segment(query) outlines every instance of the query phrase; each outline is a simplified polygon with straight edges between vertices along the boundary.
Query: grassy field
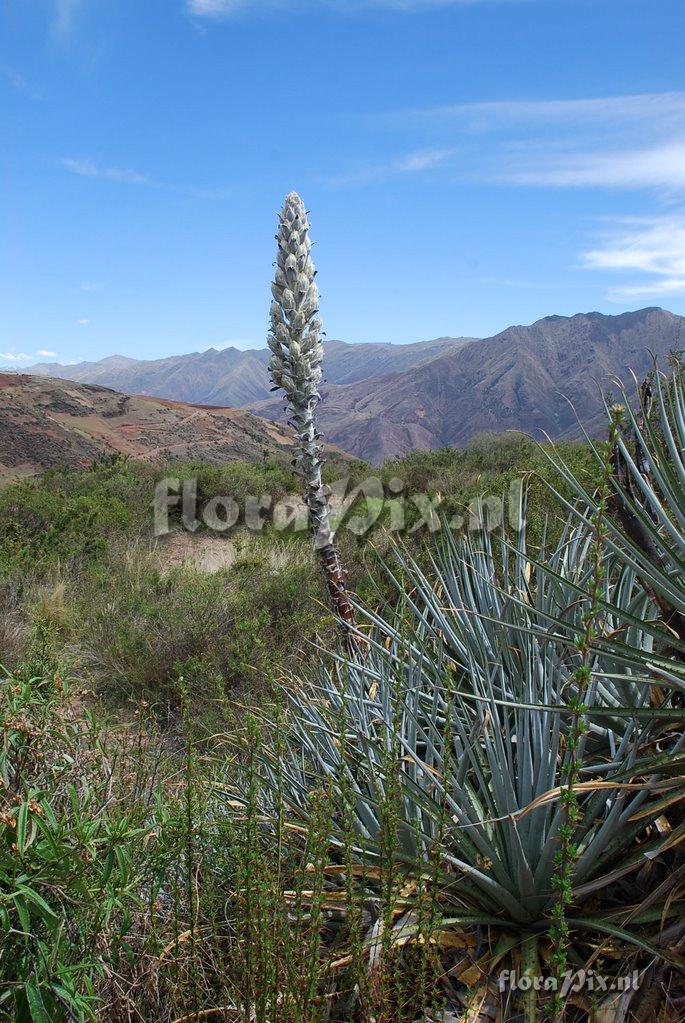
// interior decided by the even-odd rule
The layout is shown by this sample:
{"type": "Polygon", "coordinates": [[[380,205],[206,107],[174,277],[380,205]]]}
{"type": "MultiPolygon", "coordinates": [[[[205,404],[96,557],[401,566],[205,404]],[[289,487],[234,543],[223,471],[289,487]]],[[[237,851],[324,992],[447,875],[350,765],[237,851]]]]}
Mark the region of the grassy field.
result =
{"type": "MultiPolygon", "coordinates": [[[[544,1019],[561,1010],[495,986],[500,966],[523,973],[579,965],[594,953],[598,969],[611,973],[626,948],[655,984],[670,985],[680,937],[676,929],[668,963],[643,955],[659,926],[675,928],[682,905],[676,852],[683,825],[669,807],[680,805],[668,787],[641,807],[644,821],[604,842],[602,803],[583,804],[587,832],[609,877],[600,900],[593,872],[581,910],[618,928],[634,891],[612,876],[616,856],[653,855],[649,891],[667,886],[657,914],[640,904],[637,944],[555,938],[550,903],[533,904],[504,824],[473,847],[453,827],[462,814],[498,815],[494,745],[513,727],[503,711],[510,679],[525,678],[536,662],[542,679],[553,662],[561,689],[528,691],[527,700],[566,700],[565,687],[582,683],[586,652],[581,636],[600,626],[595,603],[558,593],[566,511],[553,490],[572,501],[575,484],[548,461],[548,452],[521,435],[479,438],[466,450],[415,454],[372,471],[358,463],[349,470],[353,488],[376,476],[395,502],[402,481],[404,528],[397,531],[397,506],[363,494],[346,516],[371,515],[375,523],[361,536],[340,525],[339,543],[368,647],[362,674],[321,651],[341,649],[307,533],[237,524],[227,533],[183,530],[178,506],[171,509],[171,536],[153,536],[153,496],[159,479],[197,480],[198,507],[221,495],[298,495],[298,481],[282,463],[152,466],[123,458],[102,459],[86,471],[55,470],[0,491],[0,646],[2,650],[0,796],[0,1020],[33,1023],[234,1020],[261,1023],[410,1023],[442,1020],[544,1019]],[[500,528],[490,501],[490,532],[474,530],[479,497],[512,499],[512,484],[524,479],[527,490],[527,554],[512,560],[507,543],[522,542],[506,515],[500,528]],[[572,612],[542,659],[523,594],[526,588],[572,612]],[[419,709],[412,702],[422,688],[444,696],[454,687],[453,705],[419,709]],[[422,494],[444,522],[464,521],[460,529],[428,529],[422,494]],[[458,696],[466,678],[488,710],[478,714],[458,696]],[[655,854],[655,819],[675,837],[663,856],[655,854]],[[477,631],[463,601],[486,623],[497,606],[496,632],[477,631]],[[462,774],[477,748],[482,754],[465,789],[462,774]],[[467,745],[460,714],[484,744],[467,745]],[[558,567],[537,579],[537,560],[558,567]],[[494,661],[487,645],[493,636],[502,649],[494,661]],[[411,681],[420,660],[423,683],[411,681]]],[[[591,722],[590,763],[578,752],[579,770],[617,774],[616,747],[638,742],[638,732],[591,722]]],[[[564,764],[581,739],[584,716],[578,708],[542,744],[555,763],[549,781],[573,786],[564,764]]],[[[605,452],[567,443],[555,453],[589,492],[601,487],[605,452]]],[[[563,1008],[568,1020],[627,1020],[598,1014],[602,999],[581,994],[563,1008]]],[[[669,745],[673,721],[639,737],[645,763],[669,745]]],[[[573,583],[577,595],[598,575],[595,547],[588,543],[573,583]]],[[[566,885],[563,866],[553,859],[545,885],[566,885]]],[[[536,831],[522,824],[518,842],[534,842],[536,831]]],[[[537,726],[520,711],[517,733],[537,726]]],[[[516,764],[511,777],[526,777],[532,768],[516,764]]],[[[612,646],[602,671],[619,656],[612,646]]]]}
{"type": "MultiPolygon", "coordinates": [[[[198,509],[217,496],[271,495],[275,502],[300,492],[297,478],[280,463],[233,463],[222,468],[181,463],[155,467],[127,458],[99,460],[88,471],[52,470],[40,478],[0,490],[0,590],[3,663],[12,670],[21,664],[36,628],[50,635],[56,656],[68,672],[84,680],[112,707],[143,697],[167,715],[174,701],[175,679],[183,673],[198,700],[211,702],[214,696],[261,696],[311,655],[313,640],[334,641],[335,632],[325,606],[325,595],[307,532],[279,531],[268,521],[261,531],[249,530],[240,519],[230,531],[213,534],[213,551],[231,547],[230,568],[203,572],[201,552],[210,533],[202,523],[195,534],[183,529],[179,507],[171,508],[171,537],[154,538],[152,505],[156,483],[166,477],[196,480],[198,509]]],[[[360,537],[340,526],[339,540],[351,588],[364,601],[375,604],[390,596],[383,566],[392,561],[391,548],[399,542],[420,556],[432,543],[432,532],[425,525],[412,533],[422,516],[411,495],[427,494],[447,520],[461,514],[466,531],[474,516],[474,500],[481,495],[507,500],[513,482],[526,478],[529,489],[528,529],[538,543],[545,528],[552,537],[558,534],[563,515],[548,486],[562,484],[538,445],[516,434],[500,438],[482,437],[465,451],[418,453],[375,470],[358,463],[349,471],[349,492],[371,477],[381,481],[390,500],[389,480],[404,481],[405,528],[391,531],[392,510],[361,494],[346,515],[374,522],[360,537]]],[[[580,473],[592,473],[590,457],[581,445],[563,445],[563,453],[580,473]]],[[[329,470],[329,483],[339,477],[340,468],[329,470]]]]}

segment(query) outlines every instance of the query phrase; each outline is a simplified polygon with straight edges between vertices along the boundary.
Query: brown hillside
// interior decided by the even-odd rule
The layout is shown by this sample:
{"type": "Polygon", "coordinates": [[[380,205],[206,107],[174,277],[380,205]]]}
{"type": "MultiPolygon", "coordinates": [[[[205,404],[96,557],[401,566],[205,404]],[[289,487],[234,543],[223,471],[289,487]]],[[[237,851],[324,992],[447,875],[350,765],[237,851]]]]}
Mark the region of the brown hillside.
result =
{"type": "MultiPolygon", "coordinates": [[[[550,316],[529,326],[513,326],[491,338],[475,342],[409,370],[341,386],[330,386],[321,408],[321,427],[328,440],[357,456],[377,463],[415,448],[432,449],[448,445],[462,446],[481,431],[522,430],[536,436],[575,438],[581,434],[580,422],[592,432],[603,426],[605,417],[599,415],[603,393],[617,377],[630,384],[632,371],[641,377],[651,369],[653,354],[663,358],[673,348],[685,343],[685,319],[655,307],[614,316],[591,313],[570,317],[550,316]]],[[[281,404],[273,399],[253,405],[253,410],[277,421],[281,416],[281,404]]]]}
{"type": "Polygon", "coordinates": [[[195,406],[173,401],[121,394],[99,386],[71,383],[39,376],[2,374],[0,378],[0,479],[32,475],[43,469],[60,465],[85,466],[101,455],[116,453],[150,461],[189,460],[217,463],[240,459],[253,460],[262,459],[265,452],[287,458],[290,444],[288,433],[278,426],[243,410],[195,406]]]}

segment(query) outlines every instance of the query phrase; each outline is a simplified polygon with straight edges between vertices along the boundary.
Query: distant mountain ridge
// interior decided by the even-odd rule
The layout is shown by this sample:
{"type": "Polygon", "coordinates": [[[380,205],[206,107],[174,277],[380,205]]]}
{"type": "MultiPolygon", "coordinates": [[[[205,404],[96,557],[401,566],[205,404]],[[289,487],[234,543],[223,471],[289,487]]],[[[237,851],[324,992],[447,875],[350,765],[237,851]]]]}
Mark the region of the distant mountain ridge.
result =
{"type": "MultiPolygon", "coordinates": [[[[412,450],[464,445],[478,432],[517,429],[534,435],[572,438],[581,435],[579,420],[595,433],[602,428],[601,394],[618,376],[631,386],[630,370],[642,377],[651,368],[652,356],[662,357],[685,342],[685,319],[657,307],[609,316],[596,312],[546,317],[526,326],[513,326],[485,340],[446,337],[410,345],[325,343],[323,401],[320,410],[320,426],[329,442],[358,457],[377,463],[412,450]]],[[[118,356],[98,362],[66,367],[47,365],[31,370],[92,381],[118,389],[205,404],[245,406],[269,420],[285,423],[282,398],[269,392],[268,351],[211,350],[147,363],[118,356]]]]}
{"type": "MultiPolygon", "coordinates": [[[[329,387],[320,410],[320,426],[327,439],[352,454],[377,463],[412,450],[465,445],[474,435],[485,431],[522,430],[536,437],[573,438],[583,434],[579,422],[595,434],[604,428],[600,394],[618,377],[632,388],[631,370],[641,378],[652,368],[652,354],[662,358],[685,341],[685,319],[655,307],[612,316],[595,313],[546,317],[529,326],[512,326],[494,337],[471,343],[406,372],[361,381],[351,385],[329,387]]],[[[282,403],[276,398],[250,406],[260,415],[282,421],[282,403]]]]}
{"type": "MultiPolygon", "coordinates": [[[[271,393],[268,373],[269,349],[242,351],[231,347],[220,350],[215,349],[156,360],[139,360],[117,355],[95,362],[84,362],[69,366],[52,363],[38,364],[30,368],[32,373],[109,387],[130,394],[143,394],[182,401],[228,407],[244,407],[269,397],[271,393]]],[[[325,374],[330,383],[344,385],[383,374],[403,371],[423,364],[449,351],[456,351],[473,338],[445,338],[405,345],[374,343],[351,344],[334,340],[326,342],[325,374]]]]}

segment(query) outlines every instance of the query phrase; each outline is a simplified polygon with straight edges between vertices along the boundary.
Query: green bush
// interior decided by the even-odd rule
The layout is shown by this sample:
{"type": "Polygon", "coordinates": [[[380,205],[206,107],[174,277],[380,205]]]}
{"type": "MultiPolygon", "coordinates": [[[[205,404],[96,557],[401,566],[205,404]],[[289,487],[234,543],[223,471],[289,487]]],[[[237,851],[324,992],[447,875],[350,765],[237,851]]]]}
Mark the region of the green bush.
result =
{"type": "Polygon", "coordinates": [[[247,690],[264,692],[272,681],[294,666],[311,639],[331,625],[329,617],[314,600],[324,598],[316,564],[309,551],[284,549],[278,558],[273,550],[254,543],[231,569],[209,574],[179,566],[163,574],[155,557],[143,550],[118,562],[99,565],[82,575],[74,600],[80,656],[93,673],[99,688],[114,704],[144,698],[166,713],[169,707],[178,709],[177,677],[181,674],[190,681],[194,713],[218,711],[224,702],[247,690]],[[313,599],[302,601],[302,594],[309,594],[313,599]]]}

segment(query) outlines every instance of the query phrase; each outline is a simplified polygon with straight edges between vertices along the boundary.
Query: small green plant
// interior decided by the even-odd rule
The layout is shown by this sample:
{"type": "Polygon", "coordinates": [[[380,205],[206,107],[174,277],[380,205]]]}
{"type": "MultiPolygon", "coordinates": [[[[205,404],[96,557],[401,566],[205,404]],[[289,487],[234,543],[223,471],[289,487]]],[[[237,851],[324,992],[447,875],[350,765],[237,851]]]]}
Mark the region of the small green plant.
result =
{"type": "MultiPolygon", "coordinates": [[[[29,671],[0,680],[0,1018],[15,1023],[57,1023],[95,1019],[97,1005],[96,982],[102,970],[103,939],[106,935],[113,956],[136,901],[135,882],[131,866],[130,849],[143,833],[132,815],[120,810],[112,795],[106,768],[107,755],[92,719],[72,721],[68,702],[75,697],[64,681],[54,675],[39,677],[29,671]]],[[[45,654],[35,654],[45,668],[45,654]]]]}

